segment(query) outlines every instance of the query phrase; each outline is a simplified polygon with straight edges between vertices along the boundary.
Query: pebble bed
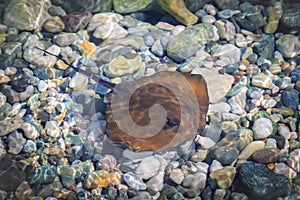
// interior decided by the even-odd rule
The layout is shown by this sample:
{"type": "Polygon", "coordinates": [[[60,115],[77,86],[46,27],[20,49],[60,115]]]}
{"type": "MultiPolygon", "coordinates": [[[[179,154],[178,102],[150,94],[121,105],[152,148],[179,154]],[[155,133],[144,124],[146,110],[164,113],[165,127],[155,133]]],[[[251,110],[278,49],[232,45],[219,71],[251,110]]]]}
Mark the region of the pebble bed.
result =
{"type": "MultiPolygon", "coordinates": [[[[289,1],[265,1],[262,5],[255,1],[208,1],[184,1],[187,7],[199,21],[190,26],[182,25],[189,20],[184,18],[182,24],[166,12],[143,11],[154,1],[142,1],[144,5],[126,5],[125,1],[92,1],[90,5],[84,0],[77,3],[73,1],[0,0],[0,12],[4,14],[0,22],[0,199],[38,200],[73,199],[130,199],[139,200],[143,199],[176,200],[182,199],[207,200],[287,199],[292,200],[300,199],[300,145],[299,140],[300,42],[299,38],[300,18],[300,5],[289,1]],[[105,137],[105,94],[110,91],[80,71],[101,76],[105,80],[118,84],[125,81],[131,81],[163,71],[177,71],[203,75],[207,83],[210,102],[205,129],[196,135],[191,145],[183,143],[179,148],[160,152],[144,152],[138,153],[114,147],[105,137]],[[70,65],[80,70],[76,72],[70,65]],[[113,2],[114,10],[110,10],[113,2]]],[[[178,6],[178,13],[182,12],[182,7],[178,6]]]]}

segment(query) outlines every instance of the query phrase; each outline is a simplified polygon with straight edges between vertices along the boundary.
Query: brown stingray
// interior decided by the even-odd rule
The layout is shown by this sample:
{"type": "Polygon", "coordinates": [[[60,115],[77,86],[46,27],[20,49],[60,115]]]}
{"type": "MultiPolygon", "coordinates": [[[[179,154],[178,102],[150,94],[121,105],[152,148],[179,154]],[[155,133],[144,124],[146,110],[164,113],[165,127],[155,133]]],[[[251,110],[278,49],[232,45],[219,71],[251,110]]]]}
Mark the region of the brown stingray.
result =
{"type": "MultiPolygon", "coordinates": [[[[171,147],[175,147],[186,140],[191,140],[198,132],[202,130],[205,124],[205,118],[207,113],[209,100],[206,83],[201,75],[187,74],[182,74],[184,78],[188,81],[190,87],[195,94],[198,105],[197,107],[192,107],[188,112],[182,113],[182,108],[176,95],[180,95],[183,96],[185,102],[183,106],[188,105],[192,95],[186,92],[187,88],[182,87],[176,90],[175,94],[167,88],[159,84],[153,83],[149,83],[137,88],[131,96],[129,103],[129,110],[130,116],[128,116],[124,113],[124,117],[120,123],[126,124],[129,117],[137,124],[141,126],[145,126],[150,123],[149,111],[150,107],[156,104],[162,105],[166,111],[167,116],[166,121],[162,129],[156,135],[147,135],[147,129],[144,129],[140,136],[137,136],[133,133],[129,134],[126,131],[122,130],[114,118],[112,110],[111,93],[108,97],[109,101],[106,113],[106,119],[107,123],[106,128],[106,134],[112,143],[124,146],[136,152],[149,150],[154,151],[158,151],[167,149],[171,147]],[[195,111],[199,111],[199,119],[197,120],[197,124],[193,124],[197,115],[195,111]],[[180,126],[185,128],[183,132],[179,130],[180,126]]],[[[181,81],[175,79],[174,72],[166,72],[162,75],[159,73],[153,76],[156,76],[158,81],[162,80],[171,84],[178,85],[182,85],[181,81]]],[[[117,112],[122,112],[123,107],[127,105],[120,103],[117,107],[117,112]]],[[[128,92],[125,90],[120,92],[119,97],[122,98],[123,92],[128,92]]],[[[142,78],[142,81],[154,78],[150,77],[142,78]]]]}
{"type": "MultiPolygon", "coordinates": [[[[209,100],[206,82],[202,76],[194,74],[174,72],[158,72],[152,76],[139,79],[135,81],[122,83],[117,85],[113,84],[102,79],[98,76],[86,71],[70,66],[75,70],[88,76],[106,87],[113,89],[111,93],[107,94],[108,103],[106,111],[106,134],[110,141],[114,144],[125,147],[137,152],[142,151],[158,151],[177,146],[187,140],[192,140],[197,133],[202,130],[205,124],[205,119],[208,109],[209,100]],[[161,105],[165,110],[166,117],[159,113],[153,113],[152,118],[149,117],[150,109],[154,105],[161,105]],[[152,119],[155,123],[161,123],[162,127],[153,135],[147,125],[151,124],[152,119]],[[131,128],[130,120],[140,127],[141,132],[131,128]],[[127,103],[125,98],[131,90],[130,98],[127,103]],[[132,89],[135,86],[139,87],[132,89]]],[[[157,127],[151,127],[154,129],[157,127]]]]}

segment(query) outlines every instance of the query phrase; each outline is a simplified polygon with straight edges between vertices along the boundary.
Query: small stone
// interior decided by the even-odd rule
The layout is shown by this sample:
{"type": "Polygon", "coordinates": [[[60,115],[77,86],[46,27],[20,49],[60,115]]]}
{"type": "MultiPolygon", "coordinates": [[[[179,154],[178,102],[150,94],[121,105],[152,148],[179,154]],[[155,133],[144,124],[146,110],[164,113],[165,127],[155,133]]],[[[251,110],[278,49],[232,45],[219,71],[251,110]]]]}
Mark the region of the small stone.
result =
{"type": "Polygon", "coordinates": [[[272,134],[273,130],[273,128],[272,121],[270,119],[266,118],[260,118],[256,120],[255,120],[254,124],[252,128],[254,133],[254,139],[263,139],[268,137],[272,134]]]}
{"type": "Polygon", "coordinates": [[[276,163],[275,166],[274,172],[278,174],[280,174],[284,175],[291,180],[295,178],[296,178],[297,174],[295,171],[286,164],[284,163],[276,163]]]}
{"type": "Polygon", "coordinates": [[[96,171],[89,173],[85,179],[85,187],[89,189],[92,189],[102,187],[108,187],[111,182],[110,174],[107,171],[101,170],[97,171],[96,171]]]}
{"type": "Polygon", "coordinates": [[[9,153],[17,155],[18,154],[22,151],[23,147],[26,142],[26,140],[23,136],[22,133],[18,132],[19,131],[15,131],[10,134],[9,135],[7,141],[9,150],[8,148],[8,151],[9,153]]]}
{"type": "Polygon", "coordinates": [[[213,195],[213,199],[216,200],[223,200],[226,194],[226,190],[224,189],[216,189],[213,195]]]}
{"type": "Polygon", "coordinates": [[[142,59],[140,56],[135,56],[134,58],[130,59],[128,59],[122,56],[119,56],[115,58],[110,62],[108,67],[103,69],[105,70],[105,72],[108,77],[115,77],[133,74],[134,73],[139,69],[141,68],[143,64],[142,59]]]}
{"type": "Polygon", "coordinates": [[[272,138],[268,138],[266,142],[265,147],[266,149],[271,148],[277,148],[277,144],[276,139],[272,138]]]}
{"type": "Polygon", "coordinates": [[[251,83],[254,87],[255,86],[262,88],[267,88],[267,89],[271,87],[272,85],[272,77],[269,75],[263,73],[259,73],[259,74],[253,76],[252,79],[251,83]]]}
{"type": "Polygon", "coordinates": [[[293,58],[299,55],[300,42],[297,36],[289,34],[283,34],[276,42],[276,46],[278,51],[286,58],[293,58]]]}
{"type": "Polygon", "coordinates": [[[240,154],[239,153],[238,159],[242,160],[246,160],[254,153],[259,150],[261,150],[265,148],[265,143],[262,141],[254,141],[252,142],[245,147],[240,154]]]}
{"type": "Polygon", "coordinates": [[[218,187],[218,188],[222,189],[226,189],[230,187],[232,184],[236,174],[236,169],[234,167],[228,166],[222,169],[214,171],[210,173],[210,177],[215,180],[216,180],[218,187]]]}
{"type": "Polygon", "coordinates": [[[296,149],[292,151],[292,153],[291,151],[287,160],[287,164],[294,170],[298,173],[300,172],[300,149],[296,149]]]}
{"type": "Polygon", "coordinates": [[[123,20],[123,16],[117,13],[110,12],[106,12],[104,13],[97,13],[93,15],[89,21],[89,23],[87,29],[89,31],[94,31],[97,26],[111,22],[115,22],[118,23],[122,18],[123,20]]]}
{"type": "MultiPolygon", "coordinates": [[[[12,114],[12,107],[9,103],[5,103],[2,107],[1,105],[0,112],[0,119],[1,121],[5,119],[7,117],[12,114]]],[[[6,99],[6,98],[4,95],[5,99],[6,99]]],[[[1,99],[1,95],[0,97],[1,99]]]]}
{"type": "Polygon", "coordinates": [[[23,131],[25,137],[29,139],[35,140],[39,135],[39,133],[35,127],[36,126],[34,126],[28,122],[24,122],[22,125],[22,127],[21,127],[23,131]]]}
{"type": "Polygon", "coordinates": [[[213,24],[216,20],[214,16],[208,15],[204,15],[203,17],[202,15],[201,21],[204,23],[208,23],[213,24]]]}
{"type": "Polygon", "coordinates": [[[225,63],[224,65],[236,64],[237,63],[240,61],[241,53],[240,49],[234,45],[230,44],[227,44],[220,46],[213,54],[214,57],[218,57],[220,61],[224,62],[225,63]]]}
{"type": "Polygon", "coordinates": [[[17,188],[15,192],[16,197],[20,200],[26,200],[26,199],[30,194],[31,196],[32,190],[30,186],[27,181],[23,181],[17,188]]]}
{"type": "Polygon", "coordinates": [[[278,127],[278,131],[279,135],[283,136],[285,139],[289,140],[291,136],[291,132],[289,128],[287,126],[283,125],[278,127]]]}
{"type": "Polygon", "coordinates": [[[31,85],[30,85],[26,87],[25,91],[24,91],[19,94],[20,101],[23,101],[29,98],[34,92],[34,87],[31,85]]]}
{"type": "Polygon", "coordinates": [[[149,181],[148,180],[146,184],[147,186],[147,190],[151,193],[156,193],[162,191],[164,183],[164,172],[158,172],[157,174],[152,177],[149,181]]]}
{"type": "Polygon", "coordinates": [[[59,138],[57,137],[61,136],[61,131],[58,125],[57,121],[47,121],[46,124],[45,128],[47,133],[47,135],[49,135],[50,137],[59,138]]]}
{"type": "Polygon", "coordinates": [[[7,158],[6,159],[5,157],[0,159],[0,172],[1,170],[0,177],[0,190],[9,191],[15,191],[18,186],[25,180],[25,173],[18,168],[18,163],[14,160],[7,158]]]}
{"type": "Polygon", "coordinates": [[[271,163],[276,162],[280,159],[280,155],[281,153],[279,149],[262,149],[253,153],[252,158],[255,161],[261,163],[271,163]]]}
{"type": "Polygon", "coordinates": [[[126,37],[128,33],[125,29],[115,22],[111,22],[104,24],[97,27],[92,35],[96,38],[104,40],[109,39],[120,39],[126,37]]]}
{"type": "Polygon", "coordinates": [[[34,168],[29,174],[27,178],[29,184],[47,184],[52,183],[57,176],[57,170],[55,166],[48,165],[50,166],[44,166],[34,167],[34,168]]]}
{"type": "MultiPolygon", "coordinates": [[[[300,27],[300,14],[298,5],[297,7],[290,6],[292,7],[284,10],[281,20],[281,23],[286,26],[291,28],[295,28],[300,27]]],[[[295,3],[294,5],[296,5],[295,3]]]]}
{"type": "Polygon", "coordinates": [[[214,148],[210,153],[211,157],[221,162],[222,165],[227,165],[231,163],[235,160],[236,160],[239,154],[239,150],[233,147],[216,147],[218,148],[214,148]]]}
{"type": "Polygon", "coordinates": [[[190,26],[169,41],[167,45],[167,54],[176,61],[179,62],[189,58],[195,54],[200,47],[211,41],[216,41],[219,37],[217,33],[217,28],[210,24],[199,23],[201,24],[193,25],[195,26],[190,26]]]}
{"type": "Polygon", "coordinates": [[[170,174],[169,178],[175,183],[178,185],[180,185],[185,177],[183,171],[180,169],[174,169],[170,174]]]}
{"type": "Polygon", "coordinates": [[[281,6],[277,6],[279,7],[268,7],[267,12],[268,15],[268,19],[267,23],[264,28],[265,33],[270,34],[272,34],[276,32],[279,22],[280,19],[282,14],[282,10],[281,6]]]}
{"type": "Polygon", "coordinates": [[[41,92],[45,92],[47,90],[48,86],[48,85],[45,81],[41,80],[40,80],[37,87],[39,88],[37,89],[41,92]]]}
{"type": "Polygon", "coordinates": [[[299,93],[296,89],[290,88],[288,88],[283,91],[281,96],[281,100],[284,106],[291,108],[295,111],[297,109],[299,102],[299,93]]]}
{"type": "Polygon", "coordinates": [[[142,190],[146,190],[147,186],[145,183],[143,183],[142,179],[138,176],[135,174],[131,172],[130,172],[123,174],[123,178],[125,182],[126,182],[128,186],[138,191],[142,190]]]}
{"type": "Polygon", "coordinates": [[[213,160],[209,167],[209,172],[217,171],[218,170],[223,169],[223,168],[222,164],[218,161],[217,160],[213,160]]]}
{"type": "Polygon", "coordinates": [[[43,25],[43,28],[47,30],[48,32],[53,33],[58,33],[63,31],[65,27],[65,25],[60,17],[56,16],[52,17],[46,20],[43,25]]]}
{"type": "Polygon", "coordinates": [[[75,90],[82,90],[87,88],[88,82],[88,78],[87,76],[80,73],[76,73],[72,78],[69,83],[69,87],[74,89],[75,90]]]}
{"type": "Polygon", "coordinates": [[[241,181],[242,191],[252,198],[255,199],[263,198],[264,199],[276,199],[279,197],[284,197],[288,195],[291,189],[290,180],[285,176],[281,174],[277,174],[266,166],[265,165],[249,161],[242,165],[239,171],[239,180],[241,181]]]}
{"type": "Polygon", "coordinates": [[[138,167],[137,167],[136,171],[135,171],[137,175],[143,179],[148,179],[152,177],[157,173],[160,168],[160,164],[159,160],[157,160],[153,155],[142,160],[138,167]]]}
{"type": "Polygon", "coordinates": [[[246,194],[242,193],[233,192],[231,195],[231,200],[248,200],[248,198],[246,194]]]}
{"type": "Polygon", "coordinates": [[[197,150],[192,156],[191,154],[190,160],[195,162],[199,162],[203,161],[206,157],[208,152],[207,150],[202,150],[201,149],[197,150]]]}
{"type": "Polygon", "coordinates": [[[234,26],[231,22],[227,21],[224,22],[223,20],[217,20],[215,23],[216,28],[217,26],[218,32],[218,33],[221,39],[226,39],[228,41],[233,40],[235,35],[236,35],[236,31],[234,26]]]}
{"type": "Polygon", "coordinates": [[[63,17],[63,21],[65,25],[65,31],[75,33],[73,32],[77,32],[80,30],[84,29],[87,25],[89,23],[89,19],[92,17],[92,13],[88,11],[84,11],[84,12],[71,13],[71,14],[66,15],[63,17]]]}
{"type": "Polygon", "coordinates": [[[23,151],[27,153],[29,152],[33,152],[37,150],[37,148],[35,142],[32,140],[27,140],[23,148],[23,151]]]}
{"type": "Polygon", "coordinates": [[[53,42],[61,47],[65,47],[70,45],[74,43],[75,42],[77,38],[76,34],[72,33],[61,33],[57,35],[56,34],[54,38],[53,37],[53,42]]]}
{"type": "Polygon", "coordinates": [[[198,144],[199,144],[201,149],[207,150],[214,146],[216,143],[214,141],[207,137],[202,137],[204,136],[197,135],[195,139],[193,140],[198,144]]]}

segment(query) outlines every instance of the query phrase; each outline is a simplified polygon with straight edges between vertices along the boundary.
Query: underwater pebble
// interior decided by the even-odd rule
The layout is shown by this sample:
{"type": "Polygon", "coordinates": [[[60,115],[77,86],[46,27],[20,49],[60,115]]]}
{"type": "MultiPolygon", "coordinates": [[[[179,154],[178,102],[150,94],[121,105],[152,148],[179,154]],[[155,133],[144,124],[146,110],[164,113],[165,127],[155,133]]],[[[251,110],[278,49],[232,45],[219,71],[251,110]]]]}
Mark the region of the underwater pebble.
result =
{"type": "Polygon", "coordinates": [[[136,174],[143,179],[148,179],[154,176],[158,171],[160,167],[160,163],[153,155],[142,160],[141,162],[135,171],[136,174]]]}
{"type": "Polygon", "coordinates": [[[238,157],[238,159],[243,160],[247,160],[253,153],[257,151],[265,148],[265,143],[262,141],[254,141],[252,142],[245,147],[241,152],[238,157]]]}
{"type": "Polygon", "coordinates": [[[287,160],[287,164],[294,170],[298,173],[300,172],[300,149],[296,149],[294,150],[290,153],[288,158],[287,160]]]}
{"type": "Polygon", "coordinates": [[[210,177],[215,180],[216,180],[218,187],[218,188],[225,189],[229,188],[232,184],[236,174],[236,169],[234,167],[230,166],[227,166],[222,169],[217,170],[210,173],[210,177]]]}
{"type": "Polygon", "coordinates": [[[61,136],[61,131],[58,125],[57,121],[47,121],[45,128],[47,133],[47,135],[52,136],[50,137],[59,138],[57,137],[61,136]]]}
{"type": "Polygon", "coordinates": [[[267,137],[271,135],[273,130],[273,126],[271,120],[266,118],[260,118],[255,121],[253,126],[252,129],[254,133],[254,139],[262,139],[267,137]]]}
{"type": "Polygon", "coordinates": [[[25,143],[26,143],[26,139],[23,137],[22,133],[18,132],[19,131],[15,131],[10,134],[9,135],[7,140],[8,146],[9,150],[8,148],[8,153],[15,154],[15,155],[19,154],[22,150],[25,143]]]}
{"type": "Polygon", "coordinates": [[[132,188],[138,191],[142,190],[146,190],[147,186],[145,183],[144,184],[140,177],[135,174],[131,172],[129,172],[124,174],[123,173],[123,178],[127,185],[132,188]]]}

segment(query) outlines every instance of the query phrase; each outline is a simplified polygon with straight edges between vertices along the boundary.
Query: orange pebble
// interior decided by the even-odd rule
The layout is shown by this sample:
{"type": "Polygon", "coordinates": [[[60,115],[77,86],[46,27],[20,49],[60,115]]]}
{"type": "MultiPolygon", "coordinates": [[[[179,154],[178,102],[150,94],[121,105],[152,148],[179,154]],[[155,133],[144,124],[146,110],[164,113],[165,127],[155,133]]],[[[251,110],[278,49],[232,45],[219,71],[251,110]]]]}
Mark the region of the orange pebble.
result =
{"type": "Polygon", "coordinates": [[[275,164],[274,163],[270,163],[266,166],[270,169],[273,170],[275,168],[275,164]]]}

